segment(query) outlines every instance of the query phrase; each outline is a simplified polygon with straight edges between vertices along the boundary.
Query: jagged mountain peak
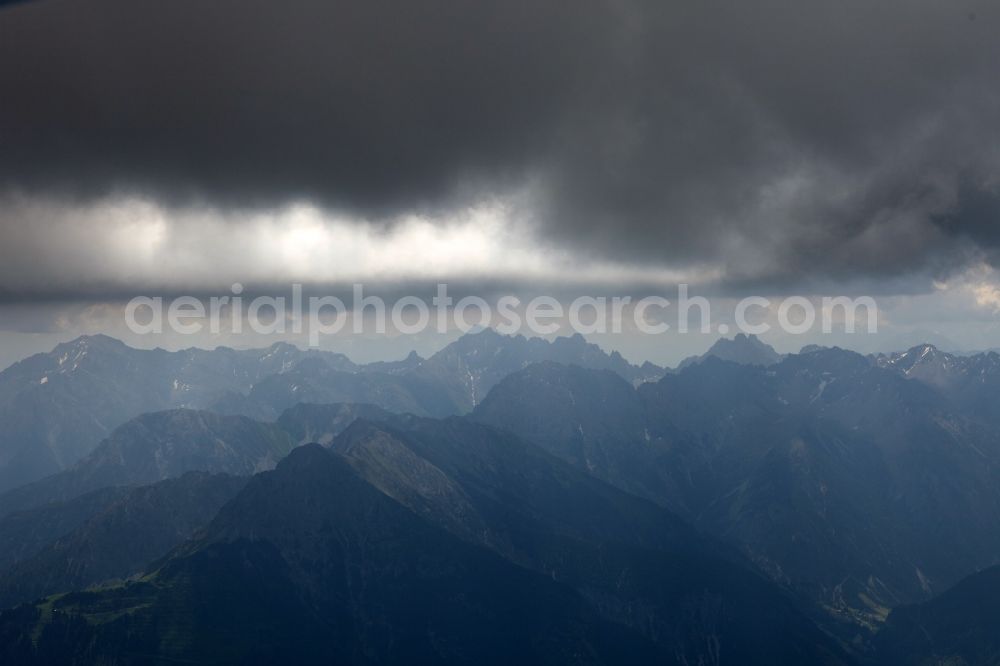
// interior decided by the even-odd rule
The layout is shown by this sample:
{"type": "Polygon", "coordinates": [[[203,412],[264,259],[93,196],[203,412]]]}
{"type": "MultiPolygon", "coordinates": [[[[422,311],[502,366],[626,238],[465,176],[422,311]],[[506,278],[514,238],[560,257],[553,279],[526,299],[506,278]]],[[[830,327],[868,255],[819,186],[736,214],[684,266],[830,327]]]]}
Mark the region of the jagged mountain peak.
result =
{"type": "Polygon", "coordinates": [[[722,352],[735,349],[740,350],[746,349],[759,350],[778,356],[773,347],[761,341],[756,335],[752,334],[738,333],[731,339],[721,338],[714,343],[708,352],[718,355],[722,352]]]}
{"type": "MultiPolygon", "coordinates": [[[[919,359],[923,359],[929,356],[933,357],[942,352],[935,345],[928,343],[923,343],[912,347],[900,354],[900,358],[906,358],[911,359],[915,358],[919,359]]],[[[950,354],[945,355],[950,356],[950,354]]]]}
{"type": "Polygon", "coordinates": [[[940,350],[934,344],[924,343],[910,348],[904,352],[876,357],[876,364],[884,368],[894,370],[909,378],[918,379],[928,384],[944,388],[948,387],[965,374],[970,363],[974,362],[974,358],[960,358],[940,350]]]}
{"type": "Polygon", "coordinates": [[[50,353],[42,355],[55,361],[63,371],[78,364],[86,359],[89,354],[120,354],[133,350],[123,342],[115,338],[101,334],[96,335],[83,335],[71,341],[57,345],[50,353]]]}
{"type": "Polygon", "coordinates": [[[57,345],[54,352],[61,349],[96,348],[112,348],[121,349],[129,347],[125,343],[120,340],[104,334],[89,334],[87,335],[82,335],[68,342],[57,345]]]}
{"type": "Polygon", "coordinates": [[[678,370],[704,361],[712,357],[745,365],[755,365],[768,366],[778,362],[783,358],[774,348],[760,340],[756,335],[739,333],[732,338],[719,338],[701,357],[690,357],[686,359],[678,366],[678,370]]]}

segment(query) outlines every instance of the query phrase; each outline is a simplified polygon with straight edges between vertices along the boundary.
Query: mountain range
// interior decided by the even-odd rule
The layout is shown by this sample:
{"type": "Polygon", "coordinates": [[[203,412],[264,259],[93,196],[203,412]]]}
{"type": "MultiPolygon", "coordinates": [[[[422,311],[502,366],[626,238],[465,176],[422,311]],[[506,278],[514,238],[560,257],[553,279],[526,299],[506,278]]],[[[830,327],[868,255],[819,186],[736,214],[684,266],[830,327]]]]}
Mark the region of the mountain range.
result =
{"type": "Polygon", "coordinates": [[[500,431],[465,421],[392,417],[387,424],[358,420],[334,439],[328,450],[311,443],[296,450],[274,471],[257,475],[194,539],[181,545],[144,577],[114,586],[56,597],[39,605],[22,606],[0,615],[5,661],[54,663],[85,652],[97,660],[131,664],[154,652],[165,660],[203,659],[262,663],[283,654],[302,664],[336,659],[376,663],[592,663],[707,662],[720,650],[743,663],[847,663],[846,654],[795,609],[793,602],[724,548],[715,547],[666,511],[621,492],[500,431]]]}
{"type": "MultiPolygon", "coordinates": [[[[992,425],[975,403],[964,400],[965,383],[953,393],[907,377],[902,367],[889,367],[852,352],[832,349],[790,356],[771,366],[741,365],[710,358],[636,389],[609,373],[543,363],[505,378],[473,413],[473,418],[513,432],[614,485],[668,507],[701,528],[735,544],[776,581],[790,586],[840,619],[876,628],[891,607],[927,599],[974,571],[997,562],[1000,555],[1000,490],[994,473],[1000,460],[1000,447],[992,425]]],[[[993,376],[977,372],[979,386],[989,386],[993,376]]],[[[991,367],[989,358],[969,361],[979,368],[991,367]]]]}
{"type": "Polygon", "coordinates": [[[468,412],[506,374],[541,360],[556,360],[590,367],[614,369],[632,383],[660,377],[664,370],[652,365],[632,366],[616,353],[608,354],[579,336],[549,340],[500,335],[487,328],[479,333],[466,335],[426,360],[412,354],[402,361],[357,365],[341,354],[312,350],[304,351],[284,342],[265,349],[239,351],[220,346],[214,350],[190,349],[175,352],[133,349],[108,336],[85,336],[14,364],[0,374],[0,491],[46,476],[75,464],[120,425],[139,414],[177,408],[202,409],[272,421],[285,409],[301,402],[359,402],[376,404],[390,410],[438,417],[468,412]]]}
{"type": "MultiPolygon", "coordinates": [[[[1000,562],[1000,442],[994,413],[1000,355],[955,356],[925,344],[900,353],[866,356],[832,347],[761,360],[761,342],[744,336],[670,373],[623,364],[578,337],[534,342],[486,332],[460,339],[439,356],[360,367],[341,358],[277,347],[269,373],[238,394],[249,415],[183,407],[142,413],[123,422],[67,468],[0,494],[0,658],[6,663],[144,663],[150,659],[264,663],[285,655],[298,662],[405,663],[540,662],[571,663],[995,663],[1000,619],[988,601],[1000,562]]],[[[195,392],[220,400],[205,380],[195,392]]]]}

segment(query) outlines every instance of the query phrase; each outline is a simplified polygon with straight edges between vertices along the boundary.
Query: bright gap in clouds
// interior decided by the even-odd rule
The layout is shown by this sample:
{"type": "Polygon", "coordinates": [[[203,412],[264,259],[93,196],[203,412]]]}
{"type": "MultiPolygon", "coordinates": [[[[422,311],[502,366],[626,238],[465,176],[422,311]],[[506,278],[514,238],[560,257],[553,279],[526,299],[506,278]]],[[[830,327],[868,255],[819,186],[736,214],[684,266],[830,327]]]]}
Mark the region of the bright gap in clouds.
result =
{"type": "Polygon", "coordinates": [[[181,289],[227,288],[231,283],[342,282],[421,280],[496,280],[560,285],[587,284],[700,284],[719,279],[723,271],[709,266],[687,270],[638,266],[595,260],[538,242],[526,224],[519,223],[508,207],[498,203],[483,204],[438,219],[411,214],[383,226],[331,213],[302,202],[275,210],[237,213],[205,209],[171,209],[142,198],[123,198],[74,207],[45,202],[18,200],[7,206],[3,218],[25,223],[6,227],[19,229],[2,250],[4,261],[0,276],[7,285],[31,289],[70,290],[85,284],[115,284],[127,287],[181,289]],[[29,263],[27,257],[45,257],[45,266],[29,263]]]}

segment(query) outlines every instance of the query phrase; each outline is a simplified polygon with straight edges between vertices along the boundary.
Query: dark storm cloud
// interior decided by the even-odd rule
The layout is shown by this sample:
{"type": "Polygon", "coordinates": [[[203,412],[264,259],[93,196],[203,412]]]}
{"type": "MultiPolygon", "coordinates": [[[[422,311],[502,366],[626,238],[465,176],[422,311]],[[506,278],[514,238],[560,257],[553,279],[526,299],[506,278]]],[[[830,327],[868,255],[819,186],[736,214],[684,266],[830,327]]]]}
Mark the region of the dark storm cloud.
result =
{"type": "Polygon", "coordinates": [[[73,2],[38,2],[0,13],[0,72],[6,101],[2,110],[4,180],[27,186],[62,186],[72,191],[138,187],[169,196],[204,196],[230,203],[274,203],[296,196],[316,197],[329,204],[384,214],[438,201],[480,176],[492,183],[518,174],[550,138],[553,121],[575,97],[604,57],[615,10],[584,2],[542,3],[524,0],[491,4],[442,1],[286,2],[142,2],[109,0],[84,6],[73,2]]]}
{"type": "Polygon", "coordinates": [[[994,2],[909,0],[830,2],[629,2],[512,0],[484,3],[444,1],[286,2],[145,2],[113,0],[85,3],[51,0],[0,10],[0,181],[39,196],[86,197],[121,191],[143,191],[171,203],[205,200],[215,206],[267,206],[301,197],[374,219],[414,210],[440,210],[516,191],[544,240],[594,256],[645,264],[727,262],[729,280],[781,284],[815,276],[883,278],[918,273],[939,275],[995,252],[1000,174],[1000,8],[994,2]]]}

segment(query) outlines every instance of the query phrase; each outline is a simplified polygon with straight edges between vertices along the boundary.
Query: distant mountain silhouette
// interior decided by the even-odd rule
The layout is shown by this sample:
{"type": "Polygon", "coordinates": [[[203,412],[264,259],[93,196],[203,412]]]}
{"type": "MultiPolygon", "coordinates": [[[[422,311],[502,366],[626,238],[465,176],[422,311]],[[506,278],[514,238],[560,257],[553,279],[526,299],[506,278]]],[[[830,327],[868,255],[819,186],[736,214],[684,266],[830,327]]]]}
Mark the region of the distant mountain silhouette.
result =
{"type": "Polygon", "coordinates": [[[272,375],[255,385],[248,395],[228,395],[210,407],[215,410],[269,420],[297,403],[324,403],[347,402],[370,403],[393,412],[440,417],[468,412],[485,397],[491,388],[509,374],[536,362],[553,361],[593,368],[612,370],[633,384],[658,379],[663,373],[662,369],[651,364],[632,366],[616,352],[608,354],[579,335],[557,338],[550,342],[544,339],[501,335],[489,328],[479,332],[466,334],[426,360],[413,357],[397,365],[371,364],[359,372],[344,372],[330,367],[320,358],[307,359],[284,373],[272,375]]]}
{"type": "Polygon", "coordinates": [[[118,426],[143,413],[176,408],[206,408],[228,393],[245,393],[264,378],[288,370],[306,358],[321,359],[325,365],[342,370],[353,370],[357,367],[341,354],[315,351],[305,352],[282,342],[261,350],[239,351],[223,347],[212,350],[191,349],[175,352],[133,349],[112,338],[100,335],[82,337],[69,343],[58,345],[52,352],[34,355],[0,372],[0,462],[0,491],[20,485],[66,468],[77,462],[118,426]]]}
{"type": "Polygon", "coordinates": [[[707,352],[700,356],[694,356],[686,358],[679,364],[677,369],[680,370],[694,364],[700,363],[708,358],[716,358],[741,364],[767,366],[779,362],[782,357],[769,345],[760,341],[756,336],[739,333],[732,339],[721,338],[714,343],[707,352]]]}
{"type": "Polygon", "coordinates": [[[66,500],[100,488],[114,486],[146,484],[178,476],[189,471],[202,471],[240,475],[248,475],[271,468],[293,448],[294,444],[289,434],[276,425],[256,422],[248,418],[188,410],[171,410],[140,416],[118,428],[90,454],[69,469],[0,495],[0,516],[52,502],[66,500]]]}
{"type": "Polygon", "coordinates": [[[67,468],[82,458],[117,427],[140,414],[177,408],[200,409],[272,421],[287,408],[303,402],[344,402],[371,403],[391,411],[440,416],[469,412],[501,378],[536,361],[551,360],[616,371],[632,383],[659,378],[663,370],[649,364],[640,367],[629,364],[616,352],[609,355],[579,336],[549,340],[501,335],[488,328],[479,333],[465,335],[427,360],[413,354],[401,361],[357,365],[341,354],[312,350],[304,351],[284,342],[265,349],[239,351],[223,347],[212,350],[191,349],[175,352],[133,349],[107,336],[85,336],[19,362],[0,373],[0,467],[0,492],[67,468]]]}

